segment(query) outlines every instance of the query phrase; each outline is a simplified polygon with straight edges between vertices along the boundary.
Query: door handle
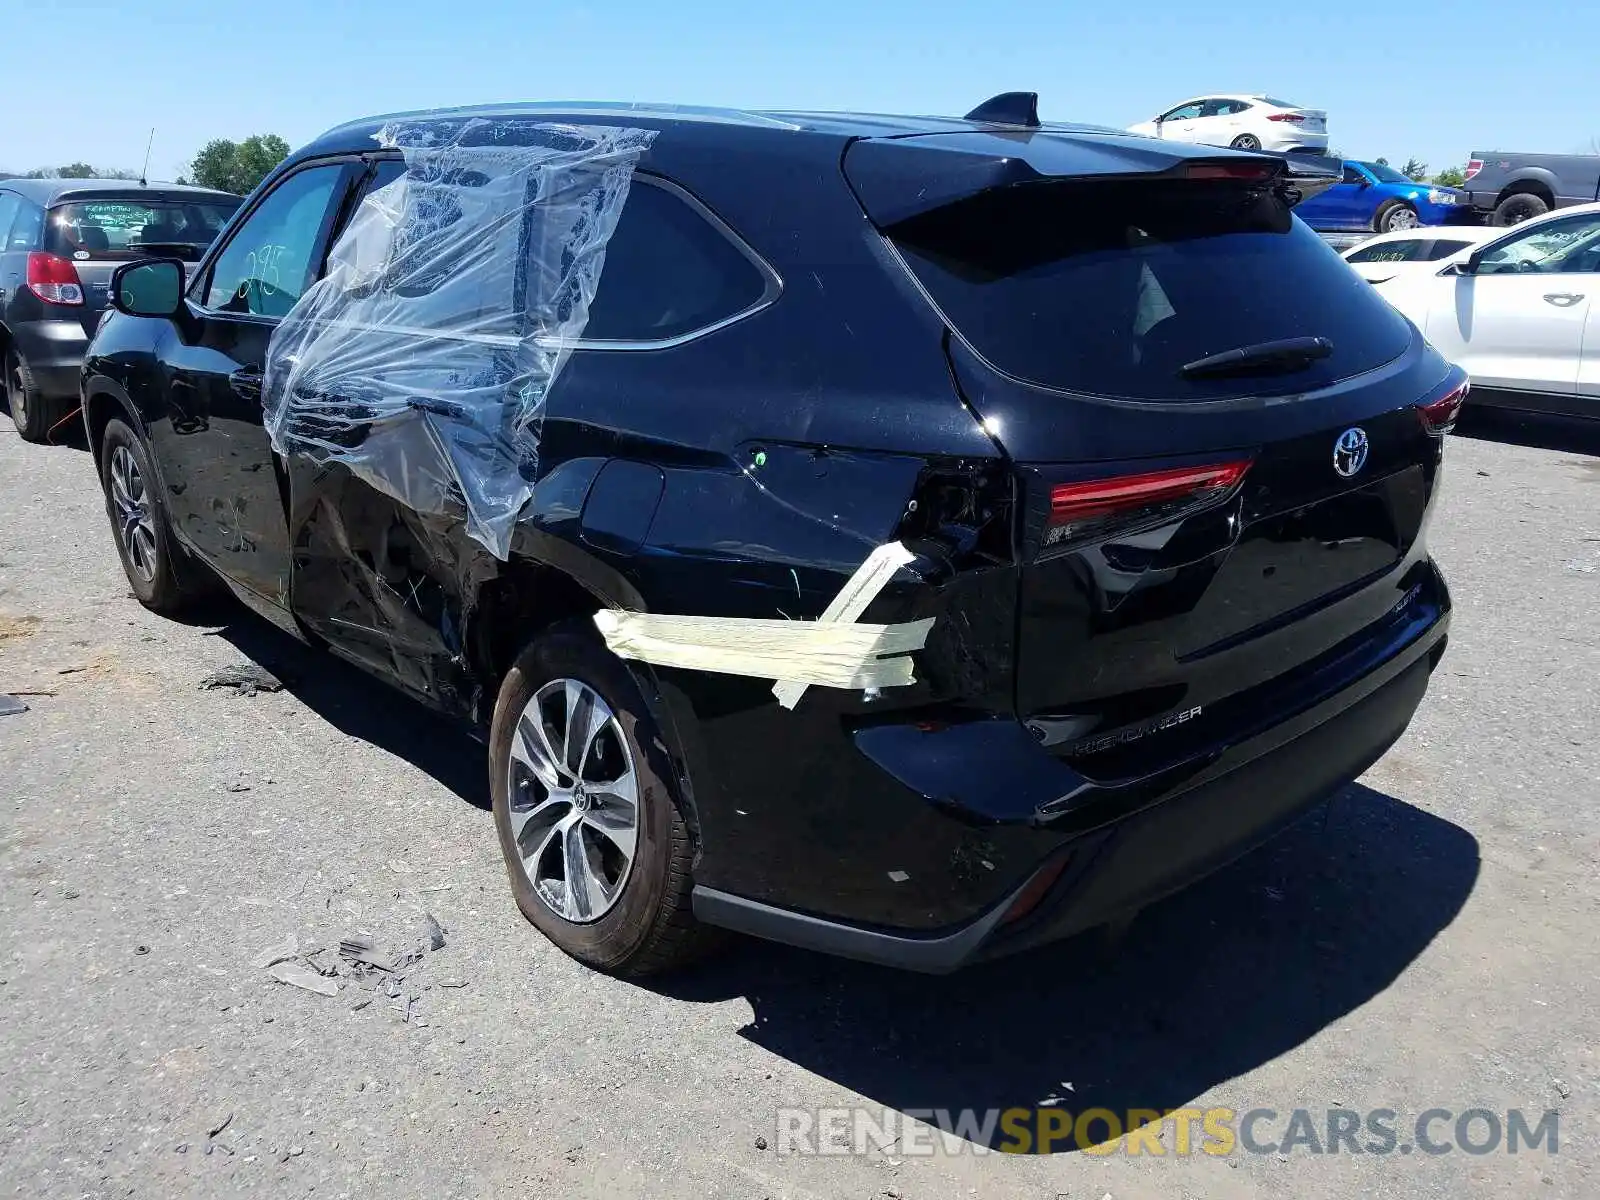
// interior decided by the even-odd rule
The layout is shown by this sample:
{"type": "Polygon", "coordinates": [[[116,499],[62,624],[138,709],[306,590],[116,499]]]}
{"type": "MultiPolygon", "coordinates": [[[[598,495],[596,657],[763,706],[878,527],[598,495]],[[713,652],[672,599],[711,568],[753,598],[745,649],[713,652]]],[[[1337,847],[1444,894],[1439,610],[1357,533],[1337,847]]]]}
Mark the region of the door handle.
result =
{"type": "Polygon", "coordinates": [[[259,370],[246,368],[234,371],[228,377],[231,388],[239,396],[246,399],[255,400],[260,398],[263,376],[259,370]]]}
{"type": "Polygon", "coordinates": [[[1543,295],[1543,299],[1548,303],[1563,308],[1570,307],[1584,299],[1584,295],[1575,293],[1551,293],[1543,295]]]}

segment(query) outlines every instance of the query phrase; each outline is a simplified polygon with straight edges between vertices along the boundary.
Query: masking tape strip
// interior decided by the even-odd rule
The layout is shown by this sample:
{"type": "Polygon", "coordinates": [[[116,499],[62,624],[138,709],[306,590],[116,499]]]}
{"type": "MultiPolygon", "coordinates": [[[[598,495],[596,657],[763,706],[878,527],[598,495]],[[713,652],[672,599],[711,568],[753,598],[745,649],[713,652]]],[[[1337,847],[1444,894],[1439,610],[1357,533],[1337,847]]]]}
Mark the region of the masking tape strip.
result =
{"type": "Polygon", "coordinates": [[[899,568],[914,557],[898,542],[875,549],[816,621],[671,615],[602,610],[593,617],[609,648],[621,657],[668,666],[776,679],[774,693],[783,707],[793,709],[809,685],[856,689],[906,685],[914,682],[913,661],[905,655],[924,646],[934,618],[890,625],[858,623],[858,619],[899,568]]]}

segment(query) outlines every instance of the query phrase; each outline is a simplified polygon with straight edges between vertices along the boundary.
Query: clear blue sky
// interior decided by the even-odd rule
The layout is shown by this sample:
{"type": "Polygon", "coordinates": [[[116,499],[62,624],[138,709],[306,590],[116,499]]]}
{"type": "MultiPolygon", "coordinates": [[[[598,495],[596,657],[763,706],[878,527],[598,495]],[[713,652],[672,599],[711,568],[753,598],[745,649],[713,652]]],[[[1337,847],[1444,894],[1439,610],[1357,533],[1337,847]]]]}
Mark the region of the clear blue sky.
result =
{"type": "Polygon", "coordinates": [[[1121,126],[1150,117],[1172,102],[1212,91],[1266,92],[1329,111],[1334,146],[1350,157],[1423,158],[1435,171],[1488,147],[1574,152],[1600,144],[1600,0],[1538,0],[1520,7],[1497,0],[1349,0],[1311,4],[1280,0],[1117,0],[1102,4],[1013,0],[955,4],[944,0],[789,0],[769,4],[716,0],[611,0],[556,4],[524,0],[10,0],[1,19],[7,99],[0,123],[0,169],[23,170],[82,159],[106,167],[139,167],[150,127],[157,127],[151,177],[172,178],[208,138],[277,131],[296,145],[351,117],[399,109],[516,99],[623,99],[753,107],[792,107],[958,114],[998,90],[1037,90],[1045,116],[1121,126]]]}

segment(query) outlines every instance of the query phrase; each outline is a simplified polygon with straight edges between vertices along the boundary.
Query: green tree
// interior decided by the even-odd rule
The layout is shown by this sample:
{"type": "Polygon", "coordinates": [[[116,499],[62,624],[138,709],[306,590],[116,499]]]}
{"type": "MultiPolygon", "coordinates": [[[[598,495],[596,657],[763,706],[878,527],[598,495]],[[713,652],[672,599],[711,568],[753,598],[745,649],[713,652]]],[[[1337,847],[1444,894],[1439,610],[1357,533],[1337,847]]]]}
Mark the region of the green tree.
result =
{"type": "Polygon", "coordinates": [[[1434,177],[1433,182],[1444,187],[1460,188],[1465,184],[1466,180],[1464,169],[1460,167],[1452,166],[1441,171],[1434,177]]]}
{"type": "Polygon", "coordinates": [[[97,168],[87,162],[77,161],[55,168],[37,168],[26,173],[25,178],[44,179],[98,178],[115,179],[130,179],[138,177],[129,170],[97,168]]]}
{"type": "Polygon", "coordinates": [[[290,147],[283,138],[275,134],[251,135],[238,144],[226,138],[212,139],[197,153],[191,164],[189,175],[195,184],[242,195],[250,192],[288,155],[290,147]]]}
{"type": "Polygon", "coordinates": [[[1386,157],[1380,157],[1374,160],[1378,165],[1388,166],[1389,163],[1386,157]]]}
{"type": "Polygon", "coordinates": [[[1427,177],[1427,164],[1414,158],[1408,158],[1400,170],[1408,178],[1416,182],[1423,182],[1427,177]]]}

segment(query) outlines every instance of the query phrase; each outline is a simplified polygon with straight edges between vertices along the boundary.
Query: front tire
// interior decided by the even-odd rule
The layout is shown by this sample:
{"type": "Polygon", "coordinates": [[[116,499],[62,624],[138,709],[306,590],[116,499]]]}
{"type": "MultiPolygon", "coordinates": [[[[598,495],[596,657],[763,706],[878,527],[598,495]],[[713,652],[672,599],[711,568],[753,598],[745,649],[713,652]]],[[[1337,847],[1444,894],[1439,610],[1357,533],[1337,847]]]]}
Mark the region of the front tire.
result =
{"type": "Polygon", "coordinates": [[[147,450],[136,432],[120,418],[109,421],[102,438],[100,454],[102,485],[114,539],[132,591],[144,606],[165,616],[179,616],[211,592],[210,580],[175,540],[147,450]]]}
{"type": "Polygon", "coordinates": [[[1550,206],[1541,196],[1530,193],[1515,193],[1502,200],[1495,209],[1491,217],[1491,224],[1498,227],[1509,227],[1543,215],[1550,211],[1550,206]]]}
{"type": "Polygon", "coordinates": [[[4,360],[4,386],[8,407],[19,436],[24,440],[35,444],[46,442],[50,431],[67,413],[62,401],[40,393],[25,361],[14,347],[7,350],[4,360]]]}
{"type": "Polygon", "coordinates": [[[1254,135],[1245,134],[1237,136],[1230,144],[1230,148],[1243,151],[1259,151],[1262,147],[1261,141],[1254,135]]]}
{"type": "Polygon", "coordinates": [[[1373,230],[1378,233],[1394,232],[1418,228],[1421,222],[1414,206],[1402,200],[1391,200],[1381,207],[1373,217],[1373,230]]]}
{"type": "Polygon", "coordinates": [[[601,972],[636,977],[676,968],[701,955],[711,935],[693,919],[691,905],[693,845],[664,742],[631,674],[581,622],[567,622],[534,639],[519,656],[502,684],[494,710],[489,751],[494,819],[514,897],[524,916],[564,952],[601,972]]]}

